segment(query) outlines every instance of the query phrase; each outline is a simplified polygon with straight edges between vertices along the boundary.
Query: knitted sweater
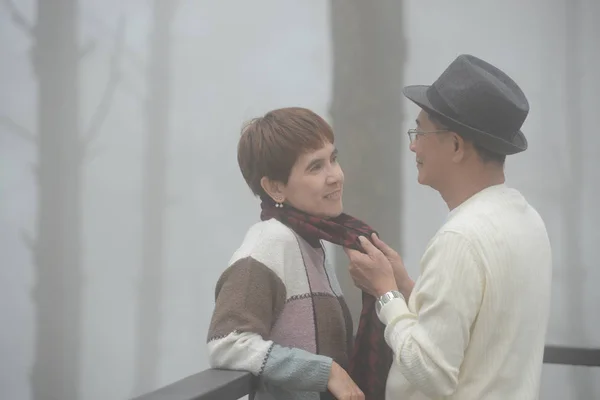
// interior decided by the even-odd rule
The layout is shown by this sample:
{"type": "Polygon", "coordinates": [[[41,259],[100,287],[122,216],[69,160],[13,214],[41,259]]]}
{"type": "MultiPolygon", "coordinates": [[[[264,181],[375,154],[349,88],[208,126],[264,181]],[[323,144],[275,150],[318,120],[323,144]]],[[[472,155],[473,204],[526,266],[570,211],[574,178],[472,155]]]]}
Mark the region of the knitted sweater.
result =
{"type": "Polygon", "coordinates": [[[450,213],[448,220],[431,241],[421,261],[421,274],[407,303],[401,298],[395,299],[383,306],[378,315],[386,326],[385,339],[396,355],[388,376],[386,399],[417,400],[433,399],[486,400],[514,399],[531,400],[538,398],[545,338],[550,308],[552,265],[551,247],[543,220],[518,191],[501,184],[487,188],[474,195],[450,213]]]}
{"type": "Polygon", "coordinates": [[[252,225],[241,246],[234,254],[228,267],[221,276],[216,286],[216,303],[208,334],[209,361],[212,367],[248,371],[259,377],[258,399],[316,400],[329,397],[326,393],[332,359],[346,369],[352,342],[352,320],[332,267],[325,263],[325,254],[322,247],[315,248],[292,230],[274,218],[252,225]]]}

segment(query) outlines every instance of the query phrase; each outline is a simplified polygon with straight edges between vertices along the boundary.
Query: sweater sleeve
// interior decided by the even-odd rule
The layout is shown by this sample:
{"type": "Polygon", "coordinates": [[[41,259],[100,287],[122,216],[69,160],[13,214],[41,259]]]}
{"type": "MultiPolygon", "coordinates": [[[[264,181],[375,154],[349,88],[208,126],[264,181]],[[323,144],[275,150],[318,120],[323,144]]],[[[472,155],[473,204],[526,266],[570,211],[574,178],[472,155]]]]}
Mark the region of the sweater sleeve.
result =
{"type": "Polygon", "coordinates": [[[411,296],[415,296],[415,313],[410,311],[404,299],[395,299],[382,307],[378,315],[381,321],[386,325],[385,340],[394,352],[394,361],[406,379],[420,391],[431,397],[449,396],[455,391],[458,383],[459,370],[470,338],[470,329],[478,313],[482,299],[485,281],[484,275],[475,255],[466,239],[456,232],[446,232],[439,235],[428,249],[422,259],[422,274],[411,296]]]}
{"type": "Polygon", "coordinates": [[[330,357],[313,354],[301,349],[280,346],[267,339],[274,321],[282,310],[286,299],[286,289],[280,278],[271,270],[260,262],[248,257],[238,261],[226,270],[218,281],[216,289],[216,302],[207,337],[210,367],[248,371],[266,382],[292,390],[321,392],[326,390],[332,362],[330,357]]]}

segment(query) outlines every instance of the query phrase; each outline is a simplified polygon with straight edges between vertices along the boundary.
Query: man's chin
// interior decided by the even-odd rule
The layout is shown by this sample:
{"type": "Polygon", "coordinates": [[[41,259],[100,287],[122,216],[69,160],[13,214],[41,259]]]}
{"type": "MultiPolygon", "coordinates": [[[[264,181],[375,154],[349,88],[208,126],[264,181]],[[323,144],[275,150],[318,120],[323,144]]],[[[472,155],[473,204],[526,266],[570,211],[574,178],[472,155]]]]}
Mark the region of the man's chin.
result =
{"type": "Polygon", "coordinates": [[[427,182],[426,178],[423,173],[419,170],[418,173],[417,180],[419,184],[424,185],[428,185],[427,182]]]}

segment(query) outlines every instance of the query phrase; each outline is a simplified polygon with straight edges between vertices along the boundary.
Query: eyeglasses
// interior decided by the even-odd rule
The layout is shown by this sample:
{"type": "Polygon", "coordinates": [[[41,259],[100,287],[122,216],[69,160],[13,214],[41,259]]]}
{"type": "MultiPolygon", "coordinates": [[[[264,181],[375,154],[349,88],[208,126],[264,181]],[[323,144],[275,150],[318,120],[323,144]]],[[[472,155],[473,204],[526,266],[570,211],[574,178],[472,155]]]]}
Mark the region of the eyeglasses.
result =
{"type": "Polygon", "coordinates": [[[417,136],[430,133],[440,133],[446,132],[450,131],[447,129],[428,131],[420,131],[416,129],[409,129],[407,133],[411,144],[414,142],[417,137],[417,136]]]}

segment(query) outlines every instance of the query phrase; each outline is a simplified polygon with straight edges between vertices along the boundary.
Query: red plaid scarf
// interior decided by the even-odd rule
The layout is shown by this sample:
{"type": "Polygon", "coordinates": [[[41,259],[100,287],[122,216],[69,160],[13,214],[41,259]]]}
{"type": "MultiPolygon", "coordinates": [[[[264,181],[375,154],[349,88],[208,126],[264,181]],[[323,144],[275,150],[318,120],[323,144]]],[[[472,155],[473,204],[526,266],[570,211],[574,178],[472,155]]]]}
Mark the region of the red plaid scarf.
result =
{"type": "MultiPolygon", "coordinates": [[[[348,373],[364,393],[366,400],[384,400],[387,376],[393,360],[393,353],[385,341],[384,336],[385,327],[378,319],[375,308],[376,299],[363,291],[362,296],[362,309],[348,373]]],[[[371,240],[371,234],[375,231],[365,223],[349,215],[343,213],[335,218],[326,219],[313,216],[286,205],[280,208],[275,207],[275,203],[269,199],[263,199],[261,206],[261,220],[276,219],[292,229],[310,243],[316,244],[320,239],[348,248],[363,251],[358,238],[361,234],[371,240]]]]}

